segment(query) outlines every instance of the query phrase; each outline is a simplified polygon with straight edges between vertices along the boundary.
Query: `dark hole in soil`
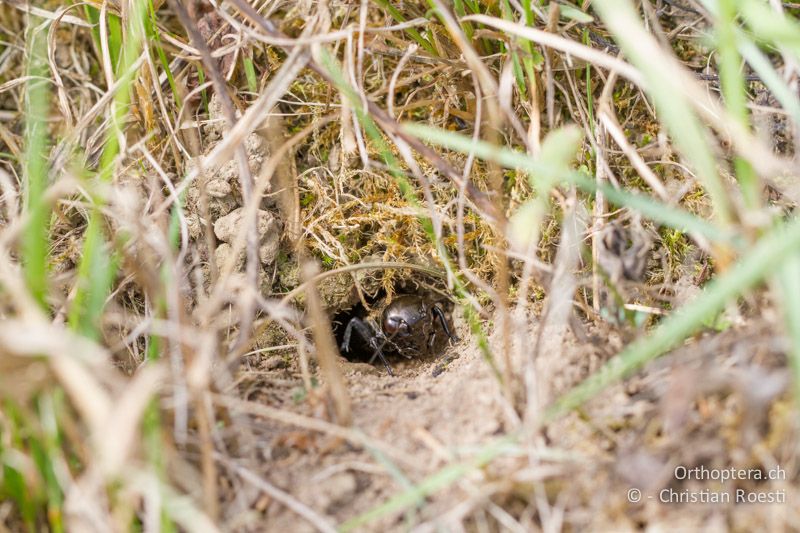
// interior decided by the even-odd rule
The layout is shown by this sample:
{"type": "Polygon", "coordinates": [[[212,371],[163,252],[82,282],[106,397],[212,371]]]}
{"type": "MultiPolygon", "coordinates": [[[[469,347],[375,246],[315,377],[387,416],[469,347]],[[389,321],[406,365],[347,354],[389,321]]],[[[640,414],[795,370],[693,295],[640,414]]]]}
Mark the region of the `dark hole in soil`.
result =
{"type": "MultiPolygon", "coordinates": [[[[342,356],[350,361],[369,362],[374,354],[374,349],[369,346],[368,340],[363,338],[361,334],[354,328],[351,333],[349,351],[342,350],[342,344],[348,323],[354,318],[356,318],[366,321],[369,313],[361,302],[351,308],[340,311],[334,314],[332,322],[334,335],[342,356]]],[[[383,297],[369,298],[367,302],[376,314],[383,297]]]]}

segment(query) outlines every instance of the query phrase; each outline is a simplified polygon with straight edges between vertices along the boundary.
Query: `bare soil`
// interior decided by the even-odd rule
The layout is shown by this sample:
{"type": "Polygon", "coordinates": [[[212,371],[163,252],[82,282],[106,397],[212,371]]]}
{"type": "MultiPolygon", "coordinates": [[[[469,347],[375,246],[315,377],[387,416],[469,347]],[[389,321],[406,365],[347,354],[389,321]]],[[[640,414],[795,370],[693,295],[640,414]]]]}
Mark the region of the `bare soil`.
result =
{"type": "MultiPolygon", "coordinates": [[[[518,436],[528,454],[511,453],[423,500],[410,514],[392,513],[357,529],[363,531],[433,530],[459,528],[465,516],[476,531],[481,516],[491,531],[515,528],[514,520],[530,531],[537,523],[554,528],[626,531],[665,527],[672,530],[744,531],[793,520],[797,509],[789,505],[735,505],[737,496],[765,494],[791,501],[798,496],[796,455],[786,438],[796,430],[791,401],[784,394],[789,381],[780,342],[769,342],[769,326],[755,319],[748,326],[703,335],[621,384],[609,388],[579,412],[547,426],[541,434],[518,436]],[[778,480],[745,479],[732,481],[678,479],[675,467],[763,470],[763,464],[775,464],[778,480]],[[679,497],[711,498],[728,493],[729,503],[679,502],[679,497]],[[631,501],[630,490],[641,490],[642,502],[631,501]],[[478,502],[488,496],[492,503],[483,511],[478,502]],[[711,372],[712,365],[726,365],[725,373],[711,372]]],[[[454,319],[461,341],[434,358],[415,360],[393,359],[394,378],[379,366],[339,361],[353,404],[353,427],[383,447],[379,450],[265,418],[253,428],[264,462],[263,477],[339,525],[366,512],[453,462],[466,459],[513,431],[519,420],[461,317],[454,319]]],[[[541,354],[542,386],[554,395],[582,380],[620,341],[619,334],[608,329],[602,347],[580,342],[568,332],[541,354]]],[[[325,416],[323,400],[296,401],[303,384],[295,367],[252,372],[243,391],[245,398],[301,415],[325,416]]],[[[281,504],[265,502],[266,512],[256,531],[310,531],[314,528],[281,504]]],[[[267,366],[285,365],[278,356],[261,363],[267,366]]],[[[492,346],[499,345],[497,335],[491,336],[492,346]]],[[[591,336],[602,332],[588,327],[591,336]]],[[[528,338],[535,338],[535,324],[528,338]]]]}

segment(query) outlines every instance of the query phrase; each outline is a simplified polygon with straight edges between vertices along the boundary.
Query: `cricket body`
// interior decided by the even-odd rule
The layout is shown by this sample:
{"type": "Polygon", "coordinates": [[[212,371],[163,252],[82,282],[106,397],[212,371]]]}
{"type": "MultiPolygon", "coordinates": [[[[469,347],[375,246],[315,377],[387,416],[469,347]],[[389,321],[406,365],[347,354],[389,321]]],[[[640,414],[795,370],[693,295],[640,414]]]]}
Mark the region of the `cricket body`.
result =
{"type": "Polygon", "coordinates": [[[355,330],[374,352],[370,361],[379,358],[390,375],[394,375],[383,351],[398,354],[408,358],[431,354],[440,331],[452,341],[459,340],[451,331],[446,319],[444,310],[439,302],[430,300],[420,295],[406,294],[397,297],[384,307],[376,319],[362,319],[354,316],[347,325],[341,346],[342,352],[349,352],[352,333],[355,330]]]}

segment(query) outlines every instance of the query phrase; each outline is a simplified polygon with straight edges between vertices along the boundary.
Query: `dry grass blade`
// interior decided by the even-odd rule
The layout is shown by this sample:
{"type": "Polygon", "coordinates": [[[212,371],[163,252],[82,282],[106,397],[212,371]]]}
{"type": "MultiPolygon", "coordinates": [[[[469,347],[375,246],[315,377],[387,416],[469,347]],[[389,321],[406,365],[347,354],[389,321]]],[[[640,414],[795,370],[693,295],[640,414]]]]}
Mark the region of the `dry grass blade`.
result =
{"type": "Polygon", "coordinates": [[[623,131],[616,119],[606,107],[601,107],[598,113],[601,122],[617,144],[623,151],[639,174],[658,196],[663,201],[667,203],[670,202],[669,195],[660,179],[655,174],[637,152],[626,139],[623,131]]]}
{"type": "Polygon", "coordinates": [[[238,465],[233,464],[227,459],[223,457],[219,457],[223,463],[233,470],[247,482],[265,493],[290,509],[313,526],[319,531],[326,533],[333,533],[337,531],[333,524],[307,506],[293,498],[287,493],[270,484],[263,479],[255,475],[250,471],[238,465]]]}
{"type": "Polygon", "coordinates": [[[307,285],[306,296],[309,318],[312,324],[313,335],[316,349],[315,353],[333,401],[336,417],[336,422],[346,426],[351,424],[352,418],[350,399],[344,382],[336,364],[338,353],[334,336],[329,322],[325,314],[322,302],[317,287],[312,280],[319,273],[319,269],[312,261],[308,261],[302,266],[303,272],[303,278],[307,285]]]}
{"type": "Polygon", "coordinates": [[[347,441],[358,446],[363,446],[375,449],[408,467],[413,467],[416,463],[414,458],[388,444],[376,440],[354,429],[350,429],[321,420],[300,415],[256,403],[243,401],[230,397],[217,395],[214,400],[219,404],[237,411],[267,418],[283,423],[327,434],[347,441]]]}
{"type": "Polygon", "coordinates": [[[515,23],[484,15],[471,15],[463,18],[463,20],[476,22],[496,28],[510,34],[525,38],[545,46],[561,51],[599,67],[604,68],[626,78],[637,85],[643,85],[645,80],[641,73],[631,64],[587,46],[543,30],[528,27],[515,23]]]}

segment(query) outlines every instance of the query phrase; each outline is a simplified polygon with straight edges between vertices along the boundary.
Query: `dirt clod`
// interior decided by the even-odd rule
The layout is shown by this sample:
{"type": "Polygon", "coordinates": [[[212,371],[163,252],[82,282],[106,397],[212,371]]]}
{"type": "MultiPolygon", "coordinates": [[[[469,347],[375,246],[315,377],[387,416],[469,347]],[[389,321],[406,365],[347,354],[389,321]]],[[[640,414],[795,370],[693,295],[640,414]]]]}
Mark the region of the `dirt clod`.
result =
{"type": "MultiPolygon", "coordinates": [[[[279,252],[281,226],[278,220],[269,212],[265,210],[259,210],[257,214],[257,222],[256,231],[259,238],[259,257],[262,265],[267,266],[273,264],[279,252]]],[[[244,208],[239,208],[218,219],[214,224],[214,230],[216,237],[225,243],[231,244],[238,234],[243,233],[243,217],[245,213],[244,208]]]]}

